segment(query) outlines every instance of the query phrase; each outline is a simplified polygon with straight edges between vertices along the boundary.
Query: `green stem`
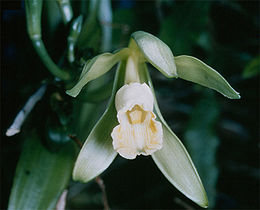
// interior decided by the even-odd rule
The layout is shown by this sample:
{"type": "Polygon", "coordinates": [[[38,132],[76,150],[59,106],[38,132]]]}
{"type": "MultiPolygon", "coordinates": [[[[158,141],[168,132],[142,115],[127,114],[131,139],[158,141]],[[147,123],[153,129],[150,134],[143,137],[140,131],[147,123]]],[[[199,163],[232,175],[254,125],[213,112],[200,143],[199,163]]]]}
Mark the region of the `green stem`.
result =
{"type": "Polygon", "coordinates": [[[73,11],[71,5],[70,0],[56,0],[58,4],[62,15],[63,21],[66,24],[70,22],[73,17],[73,11]]]}
{"type": "Polygon", "coordinates": [[[71,79],[71,77],[68,72],[66,72],[62,70],[53,62],[48,53],[45,47],[43,41],[39,38],[35,38],[37,39],[31,39],[34,47],[36,51],[42,60],[48,70],[55,76],[62,80],[67,80],[71,79]]]}
{"type": "Polygon", "coordinates": [[[68,72],[66,72],[62,70],[53,62],[48,53],[41,38],[41,22],[42,4],[42,0],[26,0],[25,3],[26,12],[27,28],[29,36],[32,42],[35,49],[45,65],[50,72],[55,76],[62,80],[69,80],[72,78],[71,77],[68,72]]]}

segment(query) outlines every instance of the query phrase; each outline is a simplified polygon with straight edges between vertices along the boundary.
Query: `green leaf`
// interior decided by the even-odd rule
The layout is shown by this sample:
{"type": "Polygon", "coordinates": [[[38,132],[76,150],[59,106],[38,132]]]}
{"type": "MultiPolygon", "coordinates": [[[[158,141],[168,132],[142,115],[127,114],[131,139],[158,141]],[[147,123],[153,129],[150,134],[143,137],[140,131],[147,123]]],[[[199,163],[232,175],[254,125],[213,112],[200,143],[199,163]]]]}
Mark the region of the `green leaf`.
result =
{"type": "MultiPolygon", "coordinates": [[[[163,118],[160,112],[157,102],[155,97],[155,112],[159,120],[161,121],[163,130],[163,145],[162,149],[152,154],[152,157],[158,167],[167,179],[181,192],[186,196],[196,203],[202,207],[206,208],[208,205],[208,201],[206,193],[197,171],[188,153],[183,145],[176,135],[173,133],[163,118]]],[[[145,78],[150,87],[154,93],[152,82],[146,66],[143,66],[143,73],[142,77],[145,78]]]]}
{"type": "Polygon", "coordinates": [[[110,70],[111,70],[114,65],[121,60],[125,58],[128,54],[129,50],[128,48],[125,48],[113,54],[111,53],[105,53],[97,56],[92,59],[88,62],[85,65],[79,80],[77,84],[71,89],[65,92],[71,96],[76,97],[84,86],[89,82],[101,76],[110,70]]]}
{"type": "Polygon", "coordinates": [[[190,81],[215,90],[219,92],[225,96],[231,99],[239,99],[240,97],[239,93],[235,91],[225,79],[216,71],[215,70],[198,59],[194,57],[190,56],[182,55],[183,56],[179,56],[175,57],[175,60],[177,68],[178,76],[183,79],[190,81]]]}
{"type": "Polygon", "coordinates": [[[167,77],[170,78],[174,77],[178,77],[175,64],[174,57],[170,49],[166,44],[156,37],[148,33],[142,31],[138,31],[134,33],[133,32],[132,37],[136,43],[139,49],[143,54],[147,61],[150,63],[156,68],[163,74],[167,77]]]}
{"type": "Polygon", "coordinates": [[[97,123],[91,132],[84,144],[77,159],[73,172],[73,179],[79,181],[83,182],[87,182],[94,178],[104,171],[113,161],[117,154],[113,147],[111,133],[113,128],[118,124],[117,117],[116,118],[117,113],[115,109],[114,101],[114,97],[116,92],[124,83],[124,79],[125,61],[121,62],[118,68],[114,84],[113,91],[108,108],[105,112],[101,118],[97,123]]]}
{"type": "Polygon", "coordinates": [[[12,210],[21,209],[31,210],[40,209],[54,209],[58,199],[70,180],[73,164],[74,163],[75,147],[69,143],[65,145],[58,151],[54,153],[47,150],[41,143],[36,133],[33,133],[33,135],[27,138],[24,145],[22,153],[19,160],[9,202],[8,209],[12,210]]]}

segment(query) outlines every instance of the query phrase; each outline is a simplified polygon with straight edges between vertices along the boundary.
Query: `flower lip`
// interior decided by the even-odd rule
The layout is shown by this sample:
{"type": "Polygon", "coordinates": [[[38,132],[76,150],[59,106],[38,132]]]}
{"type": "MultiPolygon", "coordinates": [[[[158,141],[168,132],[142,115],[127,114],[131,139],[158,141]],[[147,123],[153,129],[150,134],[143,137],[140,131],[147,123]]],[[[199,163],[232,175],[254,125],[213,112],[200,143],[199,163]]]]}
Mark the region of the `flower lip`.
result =
{"type": "Polygon", "coordinates": [[[161,123],[155,120],[156,116],[152,111],[153,107],[154,100],[153,95],[150,89],[147,84],[133,83],[124,85],[117,93],[116,98],[116,108],[118,112],[117,117],[120,124],[115,127],[112,132],[111,135],[113,139],[113,146],[116,151],[123,157],[129,159],[134,159],[138,155],[150,155],[157,150],[162,148],[162,138],[163,136],[161,123]]]}

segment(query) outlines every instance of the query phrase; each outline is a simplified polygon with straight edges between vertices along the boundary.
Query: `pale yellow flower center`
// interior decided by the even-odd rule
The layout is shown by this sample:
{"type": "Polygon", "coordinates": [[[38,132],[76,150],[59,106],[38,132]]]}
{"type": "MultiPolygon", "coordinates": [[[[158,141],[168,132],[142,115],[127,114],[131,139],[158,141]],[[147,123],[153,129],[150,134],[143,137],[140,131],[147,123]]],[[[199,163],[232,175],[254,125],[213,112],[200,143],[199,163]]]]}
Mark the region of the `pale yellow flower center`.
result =
{"type": "Polygon", "coordinates": [[[139,124],[143,122],[145,120],[146,112],[139,107],[141,106],[135,105],[133,109],[131,111],[127,111],[127,114],[130,124],[136,124],[140,123],[139,124]]]}

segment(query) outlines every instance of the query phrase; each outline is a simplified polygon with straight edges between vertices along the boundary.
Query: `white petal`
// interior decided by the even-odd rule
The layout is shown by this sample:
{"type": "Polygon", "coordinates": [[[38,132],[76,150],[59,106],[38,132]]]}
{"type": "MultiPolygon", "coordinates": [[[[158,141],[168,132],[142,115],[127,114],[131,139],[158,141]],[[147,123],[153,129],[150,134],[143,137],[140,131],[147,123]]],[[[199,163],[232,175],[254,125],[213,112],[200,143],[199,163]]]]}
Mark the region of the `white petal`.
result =
{"type": "Polygon", "coordinates": [[[118,112],[122,111],[125,112],[132,109],[136,104],[140,105],[143,109],[147,111],[151,111],[153,110],[153,106],[154,100],[153,95],[149,87],[146,83],[141,84],[139,83],[131,83],[125,85],[119,89],[116,95],[115,101],[115,105],[118,112]]]}

